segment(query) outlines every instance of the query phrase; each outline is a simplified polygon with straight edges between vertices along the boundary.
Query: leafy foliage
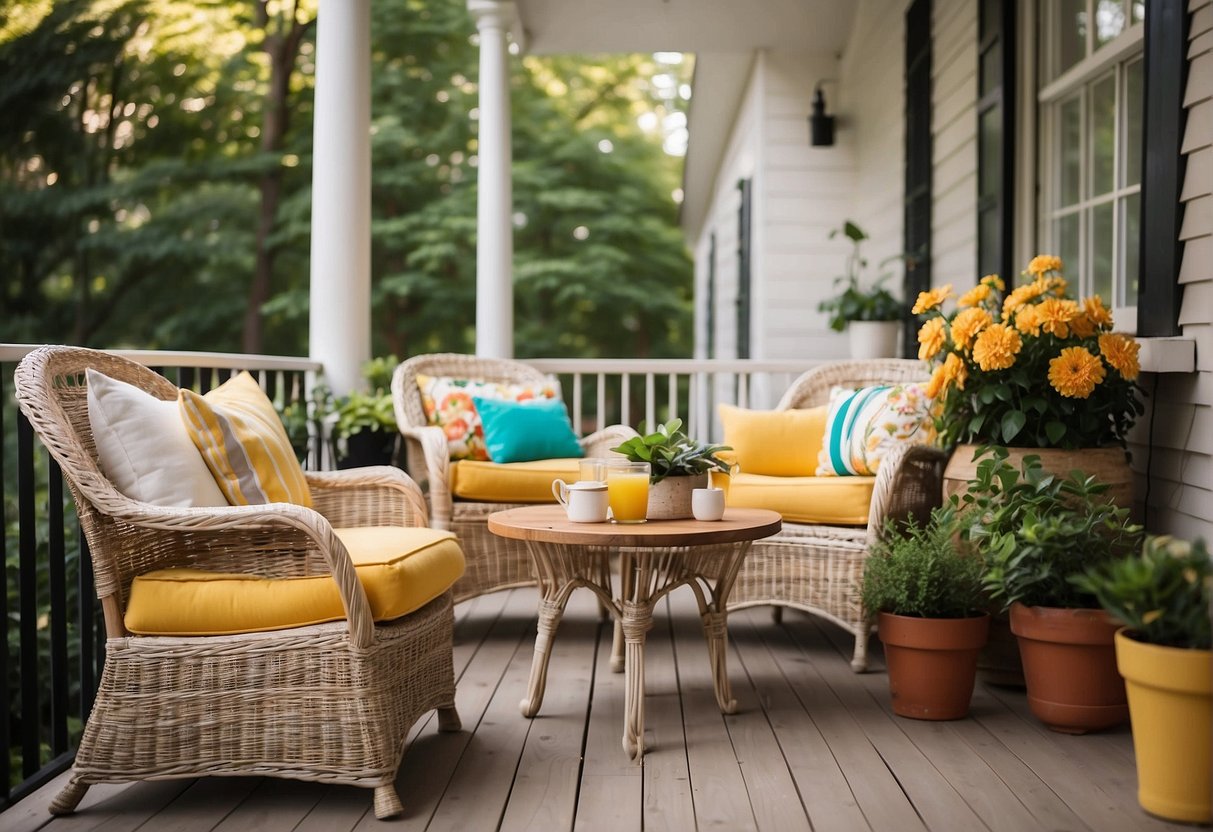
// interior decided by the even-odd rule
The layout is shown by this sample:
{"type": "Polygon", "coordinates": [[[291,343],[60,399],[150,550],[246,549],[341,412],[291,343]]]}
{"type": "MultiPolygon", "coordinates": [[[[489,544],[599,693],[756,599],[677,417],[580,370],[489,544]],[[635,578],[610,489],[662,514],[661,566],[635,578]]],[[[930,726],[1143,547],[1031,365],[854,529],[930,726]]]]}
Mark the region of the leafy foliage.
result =
{"type": "MultiPolygon", "coordinates": [[[[830,238],[842,234],[851,241],[852,249],[846,261],[846,273],[835,279],[835,285],[845,284],[842,293],[819,303],[819,311],[829,313],[829,326],[836,331],[842,332],[850,321],[895,321],[900,319],[903,305],[883,285],[892,277],[891,273],[881,274],[868,289],[861,288],[861,277],[869,262],[861,255],[861,243],[869,237],[860,227],[848,219],[841,228],[831,231],[830,238]]],[[[881,266],[890,261],[884,260],[881,266]]]]}
{"type": "Polygon", "coordinates": [[[926,526],[919,525],[913,517],[900,526],[889,519],[878,543],[866,561],[862,595],[864,609],[871,614],[878,612],[927,618],[961,618],[982,614],[986,601],[982,586],[983,563],[979,557],[958,547],[956,537],[958,527],[955,506],[945,505],[934,509],[926,526]]]}
{"type": "Polygon", "coordinates": [[[1008,463],[1006,448],[986,448],[964,497],[953,496],[953,503],[965,513],[960,535],[982,550],[987,564],[983,584],[990,597],[1008,607],[1016,601],[1029,606],[1092,608],[1098,605],[1091,593],[1069,580],[1092,566],[1109,561],[1140,545],[1142,527],[1128,522],[1129,510],[1109,503],[1104,496],[1109,487],[1075,470],[1065,479],[1045,471],[1037,455],[1025,456],[1020,471],[1008,463]]]}
{"type": "Polygon", "coordinates": [[[681,430],[682,420],[676,418],[666,423],[658,424],[656,432],[646,433],[642,422],[640,434],[611,449],[632,461],[647,462],[651,465],[650,481],[655,484],[668,476],[699,475],[714,469],[727,473],[731,470],[729,464],[715,456],[719,451],[732,450],[730,446],[703,443],[692,439],[681,430]]]}
{"type": "Polygon", "coordinates": [[[1213,562],[1203,539],[1192,543],[1164,536],[1147,538],[1140,553],[1094,567],[1072,578],[1073,583],[1083,591],[1095,596],[1104,609],[1124,624],[1140,640],[1155,645],[1204,650],[1213,648],[1213,634],[1209,614],[1213,593],[1213,562]]]}

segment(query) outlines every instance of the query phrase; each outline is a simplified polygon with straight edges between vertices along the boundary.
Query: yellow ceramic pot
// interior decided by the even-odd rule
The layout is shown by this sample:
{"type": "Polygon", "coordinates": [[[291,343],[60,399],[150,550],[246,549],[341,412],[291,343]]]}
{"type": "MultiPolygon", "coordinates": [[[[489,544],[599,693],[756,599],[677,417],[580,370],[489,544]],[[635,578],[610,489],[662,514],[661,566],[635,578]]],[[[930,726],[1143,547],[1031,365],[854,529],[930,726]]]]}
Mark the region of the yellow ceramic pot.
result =
{"type": "Polygon", "coordinates": [[[1118,667],[1126,682],[1137,765],[1140,805],[1149,813],[1172,820],[1191,823],[1208,823],[1213,821],[1211,762],[1213,758],[1213,651],[1182,649],[1149,644],[1133,640],[1121,629],[1115,638],[1118,667]]]}

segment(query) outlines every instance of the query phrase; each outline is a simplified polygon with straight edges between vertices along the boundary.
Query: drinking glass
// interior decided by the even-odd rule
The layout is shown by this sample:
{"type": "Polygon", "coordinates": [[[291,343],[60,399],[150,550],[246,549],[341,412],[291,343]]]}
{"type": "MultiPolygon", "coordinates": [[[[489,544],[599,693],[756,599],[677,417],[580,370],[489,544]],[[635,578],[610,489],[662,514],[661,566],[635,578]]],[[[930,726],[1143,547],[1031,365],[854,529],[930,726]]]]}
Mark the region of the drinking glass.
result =
{"type": "Polygon", "coordinates": [[[584,481],[605,482],[606,478],[606,471],[607,459],[588,457],[579,460],[579,481],[584,481]]]}
{"type": "Polygon", "coordinates": [[[606,476],[608,499],[614,522],[624,524],[642,523],[646,521],[649,488],[650,464],[646,462],[612,461],[607,463],[606,476]]]}

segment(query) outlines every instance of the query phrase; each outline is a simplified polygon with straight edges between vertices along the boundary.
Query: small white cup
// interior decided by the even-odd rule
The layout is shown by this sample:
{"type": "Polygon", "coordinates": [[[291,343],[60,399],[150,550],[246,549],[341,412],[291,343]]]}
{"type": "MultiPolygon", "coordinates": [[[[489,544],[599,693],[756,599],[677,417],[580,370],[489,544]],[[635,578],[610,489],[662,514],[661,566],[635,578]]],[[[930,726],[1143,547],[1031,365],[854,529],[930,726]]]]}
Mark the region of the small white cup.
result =
{"type": "Polygon", "coordinates": [[[580,523],[597,523],[606,522],[609,504],[606,483],[594,481],[582,481],[569,483],[557,478],[552,485],[553,494],[559,503],[564,506],[569,521],[580,523]]]}
{"type": "Polygon", "coordinates": [[[692,490],[692,513],[695,519],[702,521],[717,521],[722,520],[725,509],[725,494],[722,488],[697,488],[692,490]]]}

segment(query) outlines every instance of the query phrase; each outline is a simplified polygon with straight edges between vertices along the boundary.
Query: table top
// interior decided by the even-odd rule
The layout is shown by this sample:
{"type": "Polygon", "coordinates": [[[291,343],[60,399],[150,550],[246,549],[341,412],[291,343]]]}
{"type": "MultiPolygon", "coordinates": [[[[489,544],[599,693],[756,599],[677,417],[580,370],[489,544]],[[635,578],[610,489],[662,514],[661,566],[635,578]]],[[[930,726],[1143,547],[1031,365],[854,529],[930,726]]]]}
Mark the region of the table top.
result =
{"type": "Polygon", "coordinates": [[[610,547],[694,546],[755,540],[777,534],[782,527],[780,514],[768,510],[744,508],[727,508],[721,521],[673,520],[651,521],[639,524],[591,523],[576,523],[568,521],[564,508],[558,505],[543,504],[496,512],[488,516],[488,530],[501,537],[551,543],[563,543],[610,547]]]}

